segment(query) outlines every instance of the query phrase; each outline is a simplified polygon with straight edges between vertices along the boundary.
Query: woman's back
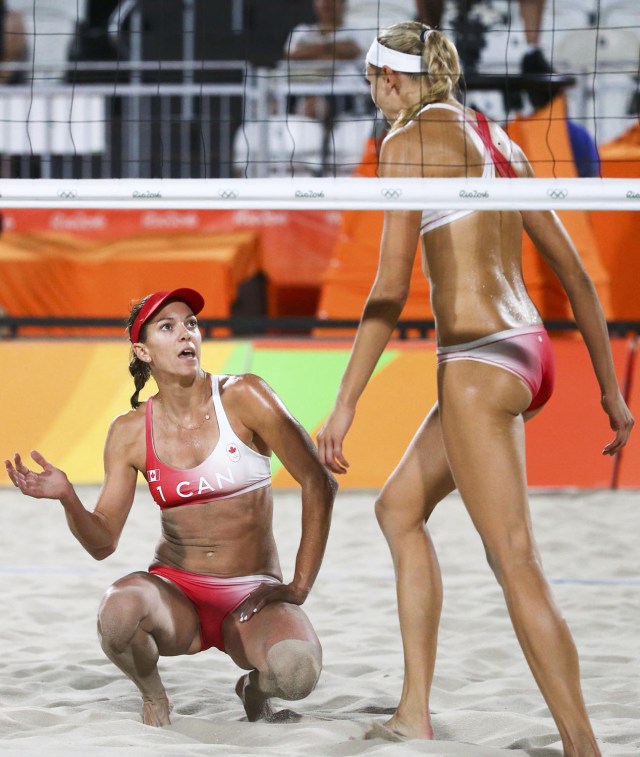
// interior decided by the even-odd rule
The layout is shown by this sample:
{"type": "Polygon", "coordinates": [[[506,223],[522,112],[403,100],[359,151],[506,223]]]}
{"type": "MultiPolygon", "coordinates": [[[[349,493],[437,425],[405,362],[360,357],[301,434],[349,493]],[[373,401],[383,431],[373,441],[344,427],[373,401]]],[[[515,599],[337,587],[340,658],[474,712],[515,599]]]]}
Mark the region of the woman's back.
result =
{"type": "MultiPolygon", "coordinates": [[[[540,317],[529,297],[522,278],[521,260],[522,219],[518,211],[475,211],[471,209],[445,212],[424,210],[421,225],[424,270],[430,281],[432,308],[437,322],[439,343],[454,344],[506,329],[540,322],[540,317]]],[[[423,108],[413,121],[404,128],[407,151],[413,156],[420,155],[421,175],[425,178],[493,178],[501,174],[526,175],[526,165],[517,149],[498,125],[485,126],[485,134],[481,133],[482,117],[474,111],[456,104],[434,103],[423,108]],[[512,169],[514,159],[520,162],[512,169]]]]}

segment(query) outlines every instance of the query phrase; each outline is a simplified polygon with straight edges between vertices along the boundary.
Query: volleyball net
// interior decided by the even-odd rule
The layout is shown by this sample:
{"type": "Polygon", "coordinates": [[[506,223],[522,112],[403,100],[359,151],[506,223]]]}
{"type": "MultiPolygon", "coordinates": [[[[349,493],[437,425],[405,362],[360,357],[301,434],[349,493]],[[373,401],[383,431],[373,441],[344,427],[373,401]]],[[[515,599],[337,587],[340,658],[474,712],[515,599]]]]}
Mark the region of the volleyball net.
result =
{"type": "MultiPolygon", "coordinates": [[[[208,282],[210,310],[202,316],[216,326],[239,316],[267,318],[267,325],[231,325],[231,333],[294,332],[297,326],[276,320],[292,317],[342,326],[357,320],[375,271],[383,209],[551,209],[570,212],[563,218],[601,293],[609,321],[622,333],[640,320],[634,284],[640,275],[635,228],[640,201],[640,169],[638,111],[640,35],[637,0],[545,0],[538,44],[550,70],[526,72],[522,63],[528,44],[520,10],[528,0],[446,1],[440,27],[460,48],[465,72],[459,99],[498,121],[531,159],[537,179],[382,179],[377,172],[378,150],[387,125],[374,107],[364,77],[363,54],[378,28],[390,24],[389,7],[417,5],[414,0],[349,0],[342,32],[330,37],[331,56],[320,60],[294,60],[295,31],[312,34],[314,7],[311,0],[219,0],[110,0],[106,1],[12,0],[8,7],[19,12],[22,28],[5,21],[3,71],[7,74],[0,104],[0,211],[6,233],[2,241],[0,308],[8,314],[10,334],[31,333],[20,318],[113,319],[126,312],[131,297],[170,285],[208,282]],[[337,57],[339,41],[358,40],[363,52],[348,60],[337,57]],[[11,38],[24,42],[20,60],[8,60],[11,38]],[[576,153],[576,133],[593,149],[576,153]]],[[[527,282],[545,320],[566,323],[571,319],[565,300],[524,245],[527,282]]],[[[416,291],[404,316],[410,323],[432,323],[424,277],[416,266],[416,291]]],[[[317,323],[305,322],[302,333],[317,333],[317,323]]]]}
{"type": "MultiPolygon", "coordinates": [[[[378,141],[387,127],[372,104],[364,75],[363,54],[378,29],[396,20],[402,3],[383,0],[348,0],[340,31],[324,37],[331,53],[319,60],[302,60],[294,54],[300,40],[313,40],[316,17],[312,1],[204,0],[74,0],[12,0],[7,5],[19,18],[18,24],[5,13],[3,43],[3,96],[0,100],[0,171],[3,179],[185,179],[349,177],[359,166],[370,139],[378,141]],[[360,49],[347,58],[340,45],[347,40],[360,49]]],[[[636,0],[545,0],[539,28],[534,30],[549,70],[524,71],[522,63],[529,33],[521,11],[530,0],[448,0],[439,27],[456,42],[463,58],[464,77],[459,98],[504,125],[534,119],[539,126],[536,140],[547,146],[535,160],[545,167],[544,175],[563,177],[572,164],[580,177],[598,177],[601,170],[595,152],[627,135],[638,123],[640,75],[640,24],[636,0]],[[559,149],[552,130],[569,122],[571,153],[559,149]],[[560,96],[563,107],[549,107],[560,96]]],[[[407,14],[420,4],[405,0],[407,14]]]]}

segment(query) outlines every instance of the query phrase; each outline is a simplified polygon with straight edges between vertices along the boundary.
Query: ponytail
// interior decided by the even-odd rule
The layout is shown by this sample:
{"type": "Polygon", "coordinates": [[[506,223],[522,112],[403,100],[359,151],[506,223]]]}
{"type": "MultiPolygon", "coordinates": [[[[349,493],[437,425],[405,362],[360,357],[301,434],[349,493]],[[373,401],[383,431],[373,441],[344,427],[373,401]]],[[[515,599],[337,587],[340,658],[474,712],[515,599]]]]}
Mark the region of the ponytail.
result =
{"type": "MultiPolygon", "coordinates": [[[[140,406],[139,394],[151,376],[151,368],[149,364],[139,359],[131,348],[128,368],[130,373],[134,380],[135,387],[135,391],[130,400],[131,407],[135,409],[140,406]]],[[[126,324],[130,336],[132,326],[139,312],[149,297],[145,297],[133,306],[126,324]]],[[[140,331],[139,341],[144,342],[146,335],[146,325],[143,325],[140,331]]]]}
{"type": "Polygon", "coordinates": [[[149,379],[151,374],[151,369],[149,365],[141,360],[134,354],[132,349],[129,364],[129,371],[134,380],[136,390],[130,399],[131,408],[135,409],[140,406],[139,394],[149,379]]]}

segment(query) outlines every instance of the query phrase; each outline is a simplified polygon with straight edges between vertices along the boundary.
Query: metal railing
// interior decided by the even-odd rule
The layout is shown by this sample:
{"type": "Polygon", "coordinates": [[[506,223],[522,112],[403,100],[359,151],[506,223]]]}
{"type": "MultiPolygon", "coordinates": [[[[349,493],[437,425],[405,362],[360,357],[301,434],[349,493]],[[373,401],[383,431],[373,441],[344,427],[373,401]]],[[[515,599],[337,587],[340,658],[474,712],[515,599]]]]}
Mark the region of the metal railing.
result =
{"type": "Polygon", "coordinates": [[[372,112],[363,105],[368,101],[363,84],[305,74],[305,67],[296,66],[296,79],[292,81],[292,69],[257,69],[243,61],[189,63],[176,61],[157,63],[92,63],[70,71],[69,76],[94,73],[113,76],[113,83],[41,84],[35,75],[32,83],[6,87],[0,100],[0,177],[5,178],[215,178],[302,175],[333,175],[338,160],[348,173],[358,162],[372,123],[372,112]],[[347,118],[315,119],[291,114],[291,100],[311,97],[355,103],[347,118]],[[347,154],[335,149],[336,139],[351,144],[347,154]],[[333,135],[334,126],[342,128],[342,137],[333,135]],[[162,79],[177,78],[175,83],[162,79]]]}
{"type": "MultiPolygon", "coordinates": [[[[318,74],[318,62],[283,62],[274,68],[256,68],[244,61],[184,61],[132,62],[71,64],[67,71],[68,83],[49,83],[29,64],[13,64],[6,67],[29,73],[29,83],[4,87],[0,101],[0,178],[98,179],[103,178],[210,178],[290,176],[296,177],[349,175],[360,161],[364,145],[375,125],[377,115],[371,104],[368,87],[352,67],[336,67],[318,74]],[[306,116],[300,103],[316,99],[329,104],[321,118],[306,116]],[[87,78],[100,78],[104,83],[87,83],[87,78]]],[[[583,103],[574,115],[595,131],[598,121],[601,133],[630,124],[631,115],[609,111],[589,117],[585,103],[603,99],[595,77],[589,77],[590,96],[585,95],[587,77],[581,76],[570,99],[583,103]]],[[[630,96],[630,71],[600,74],[609,98],[619,91],[623,105],[630,96]]],[[[475,75],[474,89],[499,89],[498,75],[475,75]]]]}

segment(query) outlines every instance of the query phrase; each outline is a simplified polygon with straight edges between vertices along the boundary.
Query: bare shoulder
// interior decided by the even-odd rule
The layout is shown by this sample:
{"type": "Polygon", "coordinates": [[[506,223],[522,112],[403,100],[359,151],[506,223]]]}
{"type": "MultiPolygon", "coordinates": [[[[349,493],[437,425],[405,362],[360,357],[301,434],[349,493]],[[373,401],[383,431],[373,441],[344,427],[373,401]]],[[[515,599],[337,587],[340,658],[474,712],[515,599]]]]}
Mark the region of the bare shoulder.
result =
{"type": "Polygon", "coordinates": [[[524,152],[520,146],[510,138],[506,132],[500,125],[495,122],[490,122],[491,137],[494,144],[498,149],[510,162],[519,177],[523,178],[533,176],[533,172],[529,162],[524,152]]]}
{"type": "Polygon", "coordinates": [[[230,398],[237,396],[248,395],[253,393],[267,390],[272,391],[265,380],[256,374],[248,373],[243,374],[225,375],[220,375],[220,393],[230,398]]]}
{"type": "Polygon", "coordinates": [[[402,127],[396,129],[386,136],[382,144],[379,162],[381,177],[422,177],[423,173],[422,160],[416,160],[416,156],[422,154],[420,148],[421,132],[414,121],[402,127]]]}
{"type": "Polygon", "coordinates": [[[299,429],[299,425],[274,391],[265,380],[254,374],[246,374],[220,377],[220,395],[228,418],[236,433],[244,440],[245,432],[253,435],[251,442],[261,454],[270,454],[273,449],[279,446],[278,438],[281,434],[290,435],[293,429],[299,429]]]}
{"type": "Polygon", "coordinates": [[[127,411],[115,417],[111,423],[108,431],[106,443],[107,448],[113,447],[121,452],[128,448],[135,448],[145,442],[145,424],[146,402],[143,402],[138,408],[127,411]]]}
{"type": "Polygon", "coordinates": [[[275,392],[264,379],[254,373],[220,376],[220,394],[224,399],[225,407],[242,408],[248,409],[254,407],[268,407],[272,409],[276,406],[281,406],[281,403],[275,392]]]}

